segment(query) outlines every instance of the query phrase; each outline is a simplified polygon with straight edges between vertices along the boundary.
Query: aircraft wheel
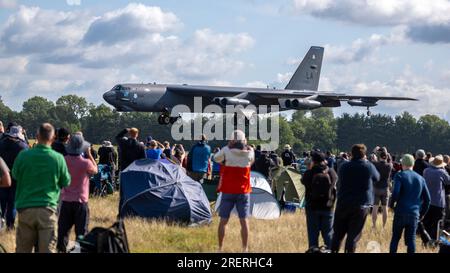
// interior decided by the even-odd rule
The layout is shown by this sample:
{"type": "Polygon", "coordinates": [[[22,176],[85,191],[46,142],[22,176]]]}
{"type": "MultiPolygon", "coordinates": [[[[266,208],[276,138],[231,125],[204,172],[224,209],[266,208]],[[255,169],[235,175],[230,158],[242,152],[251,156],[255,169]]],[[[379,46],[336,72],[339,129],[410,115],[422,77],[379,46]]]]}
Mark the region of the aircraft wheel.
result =
{"type": "Polygon", "coordinates": [[[167,125],[171,123],[171,118],[168,116],[165,115],[163,116],[162,117],[163,124],[167,125]]]}
{"type": "Polygon", "coordinates": [[[180,118],[178,117],[170,117],[170,124],[175,124],[173,123],[178,122],[176,121],[180,118]]]}
{"type": "Polygon", "coordinates": [[[367,116],[371,116],[371,111],[367,111],[367,116]]]}

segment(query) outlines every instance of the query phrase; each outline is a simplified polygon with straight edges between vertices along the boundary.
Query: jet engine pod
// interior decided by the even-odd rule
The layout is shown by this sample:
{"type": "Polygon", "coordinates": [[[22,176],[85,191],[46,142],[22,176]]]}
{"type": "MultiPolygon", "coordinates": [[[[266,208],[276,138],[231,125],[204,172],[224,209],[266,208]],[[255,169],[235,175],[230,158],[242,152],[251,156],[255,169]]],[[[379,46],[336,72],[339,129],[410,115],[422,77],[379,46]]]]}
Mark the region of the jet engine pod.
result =
{"type": "Polygon", "coordinates": [[[231,97],[217,97],[213,99],[213,102],[223,107],[227,106],[228,105],[241,105],[246,106],[250,104],[250,101],[248,100],[231,97]]]}
{"type": "Polygon", "coordinates": [[[354,100],[349,100],[347,103],[351,106],[371,107],[377,106],[377,105],[376,101],[368,101],[353,99],[354,100]]]}
{"type": "Polygon", "coordinates": [[[314,109],[319,108],[322,106],[321,102],[315,100],[303,99],[294,99],[290,100],[287,100],[285,104],[287,108],[299,110],[310,110],[314,109]]]}

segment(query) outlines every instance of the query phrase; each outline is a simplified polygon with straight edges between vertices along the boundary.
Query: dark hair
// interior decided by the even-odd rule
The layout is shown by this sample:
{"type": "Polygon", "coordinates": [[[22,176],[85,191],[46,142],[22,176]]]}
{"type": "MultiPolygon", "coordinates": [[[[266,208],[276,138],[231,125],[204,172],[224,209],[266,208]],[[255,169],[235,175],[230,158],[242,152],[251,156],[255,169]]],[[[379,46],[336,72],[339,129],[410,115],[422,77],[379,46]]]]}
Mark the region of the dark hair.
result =
{"type": "Polygon", "coordinates": [[[262,148],[260,144],[256,145],[256,150],[261,151],[262,148]]]}
{"type": "Polygon", "coordinates": [[[39,137],[41,140],[48,141],[52,140],[55,131],[53,126],[49,123],[45,123],[41,124],[38,130],[39,137]]]}
{"type": "Polygon", "coordinates": [[[56,130],[56,134],[57,138],[59,141],[63,141],[67,140],[70,134],[70,132],[65,128],[60,128],[56,130]]]}
{"type": "Polygon", "coordinates": [[[324,162],[326,157],[324,153],[318,152],[314,152],[311,154],[312,160],[313,162],[317,164],[319,164],[323,162],[324,162]]]}
{"type": "Polygon", "coordinates": [[[365,156],[367,151],[367,147],[363,144],[356,144],[352,146],[351,154],[353,159],[361,159],[365,156]]]}

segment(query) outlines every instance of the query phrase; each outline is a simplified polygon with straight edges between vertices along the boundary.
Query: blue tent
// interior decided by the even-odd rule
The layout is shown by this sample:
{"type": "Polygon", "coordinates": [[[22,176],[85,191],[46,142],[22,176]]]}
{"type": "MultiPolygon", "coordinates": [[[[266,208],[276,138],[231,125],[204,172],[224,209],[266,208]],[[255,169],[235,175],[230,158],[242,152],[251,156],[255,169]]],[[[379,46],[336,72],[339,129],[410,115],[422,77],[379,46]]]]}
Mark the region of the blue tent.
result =
{"type": "Polygon", "coordinates": [[[169,163],[164,163],[159,160],[147,159],[142,159],[134,162],[121,173],[120,178],[120,193],[119,214],[121,217],[132,216],[137,216],[147,218],[161,218],[171,221],[181,222],[192,225],[206,223],[210,223],[212,216],[208,199],[200,183],[193,180],[185,174],[182,168],[177,165],[169,163]]]}

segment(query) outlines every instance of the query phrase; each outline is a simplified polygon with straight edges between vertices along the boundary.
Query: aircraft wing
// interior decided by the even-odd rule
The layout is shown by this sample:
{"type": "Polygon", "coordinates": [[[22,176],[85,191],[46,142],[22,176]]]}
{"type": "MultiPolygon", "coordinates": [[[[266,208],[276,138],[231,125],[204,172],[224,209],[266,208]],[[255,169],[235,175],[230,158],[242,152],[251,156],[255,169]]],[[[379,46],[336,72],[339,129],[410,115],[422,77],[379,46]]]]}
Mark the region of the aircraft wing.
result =
{"type": "Polygon", "coordinates": [[[415,98],[392,96],[368,96],[348,95],[344,93],[331,92],[315,91],[288,90],[282,89],[245,88],[243,87],[227,87],[209,86],[167,85],[167,91],[175,93],[179,95],[210,97],[233,97],[237,96],[243,99],[261,98],[266,99],[285,99],[304,98],[318,95],[317,96],[316,100],[320,101],[324,100],[331,101],[361,100],[369,102],[375,102],[380,100],[417,101],[415,98]]]}

